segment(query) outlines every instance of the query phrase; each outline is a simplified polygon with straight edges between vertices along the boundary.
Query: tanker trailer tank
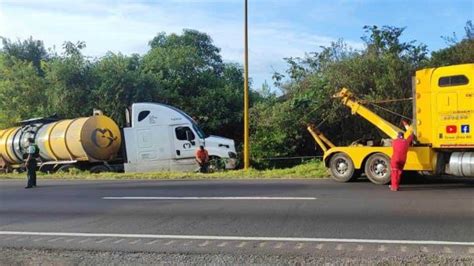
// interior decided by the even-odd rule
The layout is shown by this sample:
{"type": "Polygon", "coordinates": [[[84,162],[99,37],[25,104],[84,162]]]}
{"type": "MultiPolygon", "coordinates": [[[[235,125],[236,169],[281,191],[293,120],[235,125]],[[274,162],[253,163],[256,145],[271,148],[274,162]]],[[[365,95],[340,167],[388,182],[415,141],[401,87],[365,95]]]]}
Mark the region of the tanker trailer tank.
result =
{"type": "Polygon", "coordinates": [[[14,136],[17,134],[20,129],[20,128],[16,127],[18,128],[11,128],[4,130],[0,131],[0,159],[2,159],[7,165],[16,164],[22,160],[16,154],[14,150],[13,141],[14,136]]]}
{"type": "Polygon", "coordinates": [[[121,145],[121,135],[118,125],[110,118],[103,115],[97,115],[89,117],[83,117],[75,119],[62,120],[50,123],[33,123],[19,127],[0,131],[0,156],[8,163],[12,165],[21,163],[25,155],[28,138],[34,138],[40,150],[40,157],[42,162],[47,163],[54,163],[61,164],[61,162],[95,162],[112,160],[116,157],[121,145]]]}

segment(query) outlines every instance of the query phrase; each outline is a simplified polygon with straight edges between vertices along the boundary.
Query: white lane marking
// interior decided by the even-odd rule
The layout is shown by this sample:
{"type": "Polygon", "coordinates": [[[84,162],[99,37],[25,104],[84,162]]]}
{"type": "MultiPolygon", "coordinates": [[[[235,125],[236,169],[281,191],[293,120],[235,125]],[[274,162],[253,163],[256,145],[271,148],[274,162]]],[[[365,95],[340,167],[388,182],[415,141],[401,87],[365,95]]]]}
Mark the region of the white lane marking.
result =
{"type": "Polygon", "coordinates": [[[134,245],[142,241],[139,239],[131,242],[128,243],[134,245]]]}
{"type": "Polygon", "coordinates": [[[102,197],[102,199],[107,200],[305,200],[303,201],[310,200],[315,200],[318,198],[312,197],[102,197]]]}
{"type": "Polygon", "coordinates": [[[124,241],[126,239],[121,239],[114,241],[113,244],[117,244],[124,241]]]}
{"type": "Polygon", "coordinates": [[[452,250],[448,247],[444,247],[444,252],[447,253],[452,253],[452,250]]]}
{"type": "Polygon", "coordinates": [[[151,241],[145,244],[150,245],[151,245],[160,241],[160,239],[158,239],[156,240],[151,241]]]}
{"type": "Polygon", "coordinates": [[[166,244],[165,242],[164,245],[168,245],[167,246],[172,244],[173,243],[177,241],[172,240],[170,242],[169,240],[166,244]]]}
{"type": "Polygon", "coordinates": [[[219,247],[224,247],[229,243],[227,242],[223,242],[217,245],[219,247]]]}
{"type": "Polygon", "coordinates": [[[47,241],[48,242],[55,242],[61,239],[63,239],[63,237],[57,237],[59,238],[55,238],[47,241]]]}
{"type": "Polygon", "coordinates": [[[198,245],[201,247],[204,247],[208,245],[209,245],[210,242],[208,241],[206,241],[198,245]]]}
{"type": "Polygon", "coordinates": [[[193,244],[193,241],[188,241],[184,243],[183,242],[183,246],[189,246],[193,244]]]}
{"type": "Polygon", "coordinates": [[[304,246],[304,244],[302,243],[298,243],[295,247],[295,249],[302,249],[304,246]]]}
{"type": "Polygon", "coordinates": [[[98,243],[102,243],[107,241],[111,239],[112,238],[107,238],[103,239],[95,242],[98,243]]]}
{"type": "Polygon", "coordinates": [[[79,243],[83,243],[87,242],[91,240],[91,238],[87,238],[78,242],[79,243]]]}
{"type": "MultiPolygon", "coordinates": [[[[425,240],[396,240],[374,239],[357,239],[335,238],[316,238],[282,237],[258,237],[236,236],[188,235],[169,235],[147,234],[123,234],[101,233],[84,233],[62,232],[37,232],[15,231],[0,231],[0,235],[14,235],[13,239],[20,236],[44,236],[67,237],[93,237],[126,238],[157,239],[191,240],[206,240],[210,241],[214,240],[229,241],[266,241],[289,242],[323,242],[346,243],[361,243],[384,244],[402,244],[435,245],[474,246],[474,242],[447,241],[425,240]]],[[[167,242],[172,244],[173,241],[167,242]]]]}

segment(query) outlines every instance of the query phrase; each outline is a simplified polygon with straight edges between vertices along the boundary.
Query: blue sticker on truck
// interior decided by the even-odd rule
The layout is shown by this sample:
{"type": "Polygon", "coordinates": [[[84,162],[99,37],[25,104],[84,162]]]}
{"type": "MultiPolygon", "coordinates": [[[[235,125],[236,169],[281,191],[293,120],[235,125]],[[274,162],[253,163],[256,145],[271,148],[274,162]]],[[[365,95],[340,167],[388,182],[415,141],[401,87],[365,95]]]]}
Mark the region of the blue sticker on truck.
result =
{"type": "Polygon", "coordinates": [[[461,133],[465,134],[470,133],[470,125],[461,125],[461,133]]]}

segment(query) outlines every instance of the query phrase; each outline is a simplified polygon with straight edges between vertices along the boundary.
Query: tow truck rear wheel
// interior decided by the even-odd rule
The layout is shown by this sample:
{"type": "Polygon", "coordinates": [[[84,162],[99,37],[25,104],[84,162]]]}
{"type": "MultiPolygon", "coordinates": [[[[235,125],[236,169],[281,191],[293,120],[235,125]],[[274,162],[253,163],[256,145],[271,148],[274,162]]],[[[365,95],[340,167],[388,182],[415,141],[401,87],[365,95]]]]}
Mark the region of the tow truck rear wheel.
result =
{"type": "Polygon", "coordinates": [[[348,182],[356,178],[354,164],[350,157],[347,154],[343,153],[337,153],[330,159],[329,166],[332,178],[333,179],[338,182],[348,182]]]}
{"type": "Polygon", "coordinates": [[[367,160],[365,164],[365,173],[367,177],[372,183],[380,185],[387,185],[390,181],[390,158],[382,153],[375,153],[370,156],[367,160]]]}

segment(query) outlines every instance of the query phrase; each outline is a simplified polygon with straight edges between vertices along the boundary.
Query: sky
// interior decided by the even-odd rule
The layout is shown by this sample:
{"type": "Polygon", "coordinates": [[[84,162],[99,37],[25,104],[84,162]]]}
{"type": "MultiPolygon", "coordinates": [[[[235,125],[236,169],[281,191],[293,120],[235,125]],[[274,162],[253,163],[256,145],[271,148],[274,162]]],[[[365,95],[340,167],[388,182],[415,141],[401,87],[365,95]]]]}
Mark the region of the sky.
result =
{"type": "MultiPolygon", "coordinates": [[[[101,57],[108,51],[129,54],[135,53],[144,54],[149,50],[148,42],[159,32],[174,33],[181,33],[183,29],[195,29],[209,34],[217,47],[221,48],[221,55],[226,62],[243,63],[243,0],[100,0],[0,0],[0,35],[14,40],[32,37],[43,41],[47,47],[55,47],[58,52],[64,41],[85,41],[87,46],[83,54],[93,57],[101,57]]],[[[364,33],[363,26],[368,25],[407,27],[402,40],[416,40],[427,45],[431,52],[447,46],[441,36],[451,36],[454,31],[462,38],[464,31],[466,20],[474,20],[474,0],[249,0],[249,43],[250,75],[253,81],[253,87],[257,89],[266,81],[271,85],[273,71],[284,72],[287,68],[283,57],[302,57],[306,53],[319,51],[321,46],[327,46],[332,42],[341,38],[356,50],[364,47],[361,38],[364,33]]]]}

